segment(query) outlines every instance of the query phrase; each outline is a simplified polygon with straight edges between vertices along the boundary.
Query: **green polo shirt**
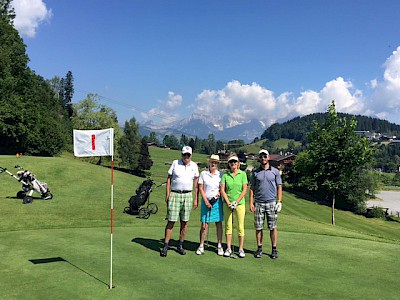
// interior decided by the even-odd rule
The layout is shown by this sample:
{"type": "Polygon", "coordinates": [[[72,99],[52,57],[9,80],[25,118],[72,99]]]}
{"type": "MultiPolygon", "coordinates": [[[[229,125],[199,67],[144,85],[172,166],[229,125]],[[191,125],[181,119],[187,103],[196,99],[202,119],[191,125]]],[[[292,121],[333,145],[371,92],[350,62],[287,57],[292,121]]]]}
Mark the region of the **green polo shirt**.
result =
{"type": "MultiPolygon", "coordinates": [[[[243,184],[248,184],[247,176],[245,172],[241,170],[238,170],[238,172],[235,177],[233,177],[231,171],[229,170],[222,176],[221,183],[225,185],[225,191],[228,197],[231,202],[236,200],[239,197],[243,190],[243,184]]],[[[237,204],[241,205],[245,203],[245,197],[243,197],[241,201],[237,204]]]]}

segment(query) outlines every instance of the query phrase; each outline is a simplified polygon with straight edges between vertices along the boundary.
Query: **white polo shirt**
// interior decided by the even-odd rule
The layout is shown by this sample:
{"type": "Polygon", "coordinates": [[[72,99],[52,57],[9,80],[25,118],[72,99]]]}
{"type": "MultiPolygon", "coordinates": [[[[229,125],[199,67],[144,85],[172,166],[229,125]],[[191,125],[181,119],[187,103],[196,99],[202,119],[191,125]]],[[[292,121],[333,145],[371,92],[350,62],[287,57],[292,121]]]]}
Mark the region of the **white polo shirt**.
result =
{"type": "Polygon", "coordinates": [[[191,161],[187,166],[183,164],[182,160],[174,160],[168,172],[168,174],[172,176],[171,181],[171,190],[182,191],[191,191],[193,188],[193,180],[198,177],[199,177],[199,173],[197,164],[191,161]]]}
{"type": "Polygon", "coordinates": [[[199,184],[202,184],[206,195],[207,199],[210,199],[217,196],[219,193],[222,174],[217,169],[215,173],[215,174],[212,175],[209,170],[205,170],[201,172],[199,179],[199,184]]]}

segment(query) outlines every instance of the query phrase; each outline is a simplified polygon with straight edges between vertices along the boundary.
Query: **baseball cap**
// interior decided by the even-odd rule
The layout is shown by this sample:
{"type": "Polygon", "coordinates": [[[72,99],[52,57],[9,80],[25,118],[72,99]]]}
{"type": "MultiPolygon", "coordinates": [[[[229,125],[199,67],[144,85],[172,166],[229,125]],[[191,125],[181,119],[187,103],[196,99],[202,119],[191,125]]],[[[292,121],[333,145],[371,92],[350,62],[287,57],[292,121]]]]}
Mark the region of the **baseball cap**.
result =
{"type": "Polygon", "coordinates": [[[268,156],[269,156],[269,152],[267,150],[263,149],[262,148],[259,152],[259,155],[264,154],[268,156]]]}
{"type": "Polygon", "coordinates": [[[233,161],[231,160],[235,161],[239,161],[238,157],[235,155],[228,157],[228,161],[233,161]]]}
{"type": "Polygon", "coordinates": [[[182,154],[183,154],[187,153],[192,154],[192,148],[189,146],[184,146],[182,149],[182,154]]]}

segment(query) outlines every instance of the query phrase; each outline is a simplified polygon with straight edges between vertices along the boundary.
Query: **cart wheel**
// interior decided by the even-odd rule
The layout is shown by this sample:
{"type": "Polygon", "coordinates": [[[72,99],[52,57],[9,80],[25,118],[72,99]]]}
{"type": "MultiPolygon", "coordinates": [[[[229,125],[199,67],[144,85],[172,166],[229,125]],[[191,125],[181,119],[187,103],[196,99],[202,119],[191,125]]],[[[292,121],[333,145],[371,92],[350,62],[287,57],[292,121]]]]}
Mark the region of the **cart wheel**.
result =
{"type": "Polygon", "coordinates": [[[44,194],[43,193],[42,198],[45,200],[49,200],[53,198],[53,196],[51,192],[48,192],[44,194]]]}
{"type": "Polygon", "coordinates": [[[23,199],[23,204],[31,204],[33,202],[33,198],[30,196],[25,196],[23,199]]]}
{"type": "Polygon", "coordinates": [[[23,191],[19,191],[17,194],[17,198],[19,199],[23,199],[26,195],[27,194],[23,191]]]}
{"type": "Polygon", "coordinates": [[[150,211],[146,208],[141,208],[140,210],[139,208],[138,217],[138,218],[147,219],[150,217],[150,211]]]}
{"type": "Polygon", "coordinates": [[[151,214],[156,214],[158,210],[158,206],[154,203],[149,203],[147,206],[147,208],[151,214]]]}

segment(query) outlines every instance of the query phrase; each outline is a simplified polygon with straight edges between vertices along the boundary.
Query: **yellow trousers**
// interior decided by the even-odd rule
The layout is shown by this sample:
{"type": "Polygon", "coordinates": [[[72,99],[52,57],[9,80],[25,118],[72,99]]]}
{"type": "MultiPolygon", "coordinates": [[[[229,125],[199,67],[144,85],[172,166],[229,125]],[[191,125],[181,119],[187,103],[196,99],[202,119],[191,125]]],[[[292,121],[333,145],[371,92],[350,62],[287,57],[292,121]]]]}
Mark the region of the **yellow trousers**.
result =
{"type": "MultiPolygon", "coordinates": [[[[245,216],[245,206],[244,204],[242,205],[238,205],[234,211],[234,217],[233,215],[234,222],[237,227],[238,232],[238,236],[244,236],[245,234],[244,228],[245,216]]],[[[232,234],[234,225],[232,222],[232,210],[226,205],[224,208],[225,231],[225,234],[232,234]]]]}

